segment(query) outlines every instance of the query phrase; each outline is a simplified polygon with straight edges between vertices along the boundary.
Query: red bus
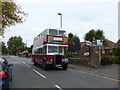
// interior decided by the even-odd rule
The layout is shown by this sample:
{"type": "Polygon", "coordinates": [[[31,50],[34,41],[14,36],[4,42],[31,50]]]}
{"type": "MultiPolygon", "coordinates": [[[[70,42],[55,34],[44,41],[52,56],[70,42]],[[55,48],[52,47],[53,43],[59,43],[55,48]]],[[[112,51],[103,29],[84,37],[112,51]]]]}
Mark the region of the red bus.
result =
{"type": "Polygon", "coordinates": [[[46,70],[50,68],[48,67],[62,67],[62,69],[67,70],[68,64],[69,63],[68,59],[64,58],[64,54],[66,53],[68,46],[68,39],[66,35],[66,31],[58,29],[49,29],[49,28],[45,30],[44,31],[34,38],[32,53],[32,61],[34,64],[35,65],[40,65],[46,70]]]}

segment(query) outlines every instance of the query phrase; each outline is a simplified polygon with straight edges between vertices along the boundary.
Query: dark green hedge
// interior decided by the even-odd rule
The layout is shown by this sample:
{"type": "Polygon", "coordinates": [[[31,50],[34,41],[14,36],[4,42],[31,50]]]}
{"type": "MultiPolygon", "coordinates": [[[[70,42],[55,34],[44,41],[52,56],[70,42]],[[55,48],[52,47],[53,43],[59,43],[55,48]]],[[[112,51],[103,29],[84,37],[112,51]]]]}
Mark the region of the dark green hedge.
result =
{"type": "Polygon", "coordinates": [[[101,65],[113,64],[112,63],[112,62],[109,56],[106,56],[102,57],[101,61],[101,65]]]}
{"type": "Polygon", "coordinates": [[[115,47],[117,48],[113,48],[113,55],[116,56],[120,56],[120,47],[115,47]]]}
{"type": "Polygon", "coordinates": [[[65,58],[70,58],[74,56],[75,55],[69,54],[65,54],[65,56],[64,54],[65,58]]]}
{"type": "Polygon", "coordinates": [[[102,57],[101,61],[101,65],[114,64],[120,64],[120,56],[105,56],[103,57],[102,57]]]}

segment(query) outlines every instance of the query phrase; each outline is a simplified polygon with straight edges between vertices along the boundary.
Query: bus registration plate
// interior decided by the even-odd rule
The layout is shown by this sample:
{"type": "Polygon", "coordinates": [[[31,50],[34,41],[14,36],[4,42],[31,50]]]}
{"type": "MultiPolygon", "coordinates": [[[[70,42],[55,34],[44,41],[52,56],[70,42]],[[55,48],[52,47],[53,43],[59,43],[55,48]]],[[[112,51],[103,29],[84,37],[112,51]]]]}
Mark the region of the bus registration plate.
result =
{"type": "Polygon", "coordinates": [[[60,67],[62,65],[57,65],[55,66],[60,67]]]}

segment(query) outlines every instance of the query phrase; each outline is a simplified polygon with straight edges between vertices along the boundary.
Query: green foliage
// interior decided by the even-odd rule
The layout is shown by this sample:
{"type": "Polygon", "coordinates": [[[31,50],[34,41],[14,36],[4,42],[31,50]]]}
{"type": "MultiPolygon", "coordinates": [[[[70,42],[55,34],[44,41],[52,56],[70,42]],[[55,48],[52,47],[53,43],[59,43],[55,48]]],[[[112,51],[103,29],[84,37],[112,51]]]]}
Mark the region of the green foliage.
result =
{"type": "Polygon", "coordinates": [[[87,40],[91,42],[93,41],[93,37],[95,37],[95,33],[94,35],[95,31],[96,30],[90,30],[89,32],[85,34],[85,40],[87,40]]]}
{"type": "Polygon", "coordinates": [[[69,33],[68,36],[68,51],[72,53],[73,52],[79,52],[80,48],[80,41],[79,37],[71,33],[69,33]]]}
{"type": "Polygon", "coordinates": [[[32,46],[31,44],[31,46],[26,48],[28,52],[28,53],[32,53],[33,44],[32,46]]]}
{"type": "Polygon", "coordinates": [[[120,64],[120,56],[112,56],[111,59],[113,64],[120,64]]]}
{"type": "Polygon", "coordinates": [[[71,33],[69,33],[68,36],[70,38],[72,38],[74,35],[71,33]]]}
{"type": "Polygon", "coordinates": [[[2,12],[1,11],[2,18],[1,16],[0,25],[1,23],[2,27],[0,27],[0,35],[4,34],[4,29],[7,29],[5,28],[18,24],[16,23],[21,23],[25,21],[24,19],[26,15],[27,17],[27,14],[20,9],[22,8],[11,0],[11,2],[4,2],[0,1],[0,9],[2,12]]]}
{"type": "Polygon", "coordinates": [[[79,51],[80,49],[80,41],[79,37],[75,35],[73,38],[73,46],[74,44],[73,48],[73,52],[79,51]]]}
{"type": "Polygon", "coordinates": [[[13,37],[11,37],[7,43],[9,52],[9,54],[11,54],[15,55],[20,53],[24,51],[25,51],[25,46],[23,42],[22,43],[22,39],[19,35],[19,37],[15,36],[13,37]]]}
{"type": "Polygon", "coordinates": [[[98,29],[96,30],[93,29],[91,30],[87,33],[85,35],[85,40],[92,42],[93,42],[93,41],[94,36],[96,41],[98,39],[105,40],[104,34],[103,30],[98,29]]]}
{"type": "Polygon", "coordinates": [[[4,42],[2,42],[2,54],[5,55],[8,53],[8,49],[6,47],[4,42]]]}
{"type": "Polygon", "coordinates": [[[103,30],[97,29],[99,30],[95,31],[95,39],[99,39],[104,40],[105,39],[104,35],[103,30]]]}
{"type": "Polygon", "coordinates": [[[70,58],[74,56],[71,54],[65,54],[64,57],[66,58],[70,58]]]}
{"type": "Polygon", "coordinates": [[[120,56],[105,56],[103,57],[102,57],[101,61],[101,65],[114,64],[120,64],[120,56]]]}
{"type": "Polygon", "coordinates": [[[110,56],[106,56],[102,57],[101,61],[101,65],[102,65],[112,64],[112,61],[110,56]]]}
{"type": "Polygon", "coordinates": [[[103,45],[108,46],[108,41],[109,40],[105,39],[104,38],[103,45]]]}
{"type": "Polygon", "coordinates": [[[120,47],[116,47],[118,48],[113,48],[113,55],[115,56],[119,56],[120,58],[120,47]]]}
{"type": "Polygon", "coordinates": [[[27,46],[27,49],[28,53],[32,53],[32,48],[30,47],[29,49],[27,46]]]}

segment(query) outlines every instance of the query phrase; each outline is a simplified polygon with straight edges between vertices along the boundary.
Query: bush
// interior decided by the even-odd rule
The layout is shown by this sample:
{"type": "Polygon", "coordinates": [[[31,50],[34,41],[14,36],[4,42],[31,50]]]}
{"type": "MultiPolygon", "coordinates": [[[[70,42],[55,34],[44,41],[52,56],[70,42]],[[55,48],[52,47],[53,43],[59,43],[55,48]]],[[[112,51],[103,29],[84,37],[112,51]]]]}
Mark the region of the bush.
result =
{"type": "Polygon", "coordinates": [[[75,55],[69,54],[65,54],[65,58],[70,58],[74,56],[75,55]]]}
{"type": "Polygon", "coordinates": [[[110,56],[106,56],[102,57],[101,61],[101,65],[103,65],[112,64],[112,60],[110,56]]]}
{"type": "Polygon", "coordinates": [[[120,64],[120,56],[112,56],[112,63],[115,64],[120,64]]]}
{"type": "Polygon", "coordinates": [[[113,55],[115,56],[119,56],[120,58],[120,47],[116,47],[118,48],[113,48],[113,55]]]}
{"type": "Polygon", "coordinates": [[[105,56],[103,57],[102,57],[101,61],[101,65],[114,64],[120,64],[120,56],[105,56]]]}

